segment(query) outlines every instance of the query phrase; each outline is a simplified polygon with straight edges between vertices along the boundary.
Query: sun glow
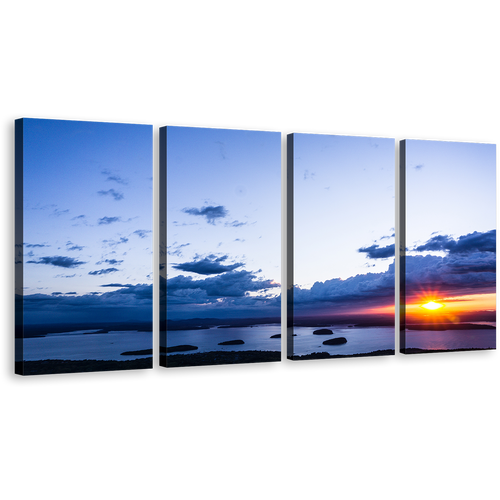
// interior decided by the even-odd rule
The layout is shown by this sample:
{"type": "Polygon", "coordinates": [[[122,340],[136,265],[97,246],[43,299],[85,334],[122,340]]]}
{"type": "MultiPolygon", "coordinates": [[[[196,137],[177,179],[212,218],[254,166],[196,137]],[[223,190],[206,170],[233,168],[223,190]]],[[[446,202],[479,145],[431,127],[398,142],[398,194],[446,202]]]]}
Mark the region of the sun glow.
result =
{"type": "Polygon", "coordinates": [[[445,306],[442,304],[440,304],[433,301],[431,301],[427,303],[420,306],[424,308],[432,311],[440,309],[445,306]]]}

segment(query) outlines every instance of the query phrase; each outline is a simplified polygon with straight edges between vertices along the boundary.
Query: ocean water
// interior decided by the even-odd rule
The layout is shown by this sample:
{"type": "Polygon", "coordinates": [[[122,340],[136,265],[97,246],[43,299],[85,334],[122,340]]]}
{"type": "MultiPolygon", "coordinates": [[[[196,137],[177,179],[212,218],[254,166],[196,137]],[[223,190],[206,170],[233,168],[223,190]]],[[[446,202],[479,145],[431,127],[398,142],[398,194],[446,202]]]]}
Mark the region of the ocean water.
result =
{"type": "MultiPolygon", "coordinates": [[[[149,356],[122,356],[121,352],[148,349],[152,348],[152,332],[118,331],[100,334],[89,334],[90,330],[48,334],[44,337],[24,339],[24,361],[49,359],[82,360],[86,359],[105,360],[127,360],[151,357],[149,356]]],[[[364,328],[332,327],[333,335],[312,335],[316,327],[294,327],[294,355],[301,355],[317,352],[345,355],[360,353],[367,353],[379,350],[394,349],[394,328],[386,327],[368,327],[364,328]],[[322,344],[323,340],[340,336],[345,337],[349,342],[338,346],[326,346],[322,344]]],[[[243,351],[248,350],[281,351],[281,339],[270,339],[272,335],[281,333],[281,326],[274,324],[240,328],[213,328],[202,330],[169,331],[167,337],[168,346],[186,344],[198,346],[198,351],[186,351],[185,354],[213,351],[243,351]],[[240,339],[244,341],[244,345],[219,346],[218,342],[240,339]]],[[[426,349],[451,349],[496,348],[496,330],[472,330],[426,331],[418,331],[406,330],[407,347],[426,349]]]]}
{"type": "Polygon", "coordinates": [[[116,331],[98,334],[87,334],[96,330],[85,330],[48,334],[44,337],[24,339],[24,361],[31,361],[47,359],[72,360],[82,360],[86,359],[99,360],[117,360],[121,361],[151,357],[151,355],[141,356],[122,356],[121,352],[148,349],[152,349],[152,332],[124,331],[116,331]]]}

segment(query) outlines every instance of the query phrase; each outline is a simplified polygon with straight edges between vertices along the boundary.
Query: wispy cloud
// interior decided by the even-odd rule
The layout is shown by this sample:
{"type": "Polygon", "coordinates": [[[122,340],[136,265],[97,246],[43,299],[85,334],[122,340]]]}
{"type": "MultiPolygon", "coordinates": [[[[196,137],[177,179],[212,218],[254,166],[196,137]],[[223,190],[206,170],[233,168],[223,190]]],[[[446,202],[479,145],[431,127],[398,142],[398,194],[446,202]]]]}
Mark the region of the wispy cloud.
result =
{"type": "Polygon", "coordinates": [[[215,141],[215,145],[216,143],[219,147],[219,150],[222,161],[227,159],[226,149],[225,148],[225,143],[221,141],[215,141]]]}
{"type": "Polygon", "coordinates": [[[59,217],[64,214],[69,213],[69,209],[62,210],[55,208],[53,211],[50,215],[55,217],[59,217]]]}
{"type": "Polygon", "coordinates": [[[117,191],[113,189],[108,189],[110,190],[102,190],[98,191],[98,194],[102,196],[111,196],[117,201],[122,200],[124,197],[123,193],[117,191]]]}
{"type": "Polygon", "coordinates": [[[122,261],[124,260],[109,259],[106,259],[96,262],[96,265],[100,265],[105,263],[111,265],[118,265],[124,262],[122,261]]]}
{"type": "Polygon", "coordinates": [[[181,244],[177,244],[177,242],[174,242],[173,244],[167,247],[167,254],[170,255],[180,257],[182,256],[182,248],[190,245],[189,243],[181,244]]]}
{"type": "Polygon", "coordinates": [[[29,244],[25,243],[24,246],[26,248],[35,248],[50,247],[50,245],[44,244],[29,244]]]}
{"type": "Polygon", "coordinates": [[[109,274],[115,272],[119,271],[118,270],[117,268],[105,268],[107,269],[102,269],[94,271],[89,272],[88,274],[91,275],[102,275],[109,274]]]}
{"type": "Polygon", "coordinates": [[[108,245],[106,246],[114,247],[120,244],[123,244],[128,242],[129,241],[128,238],[124,237],[120,237],[119,240],[102,240],[104,244],[108,245]]]}
{"type": "Polygon", "coordinates": [[[106,181],[112,181],[122,185],[128,185],[128,181],[124,180],[124,179],[117,175],[113,174],[114,175],[108,175],[106,181]]]}
{"type": "Polygon", "coordinates": [[[145,238],[149,235],[148,234],[152,232],[151,230],[145,230],[141,229],[133,232],[132,234],[136,234],[137,235],[141,238],[145,238]]]}
{"type": "Polygon", "coordinates": [[[306,169],[303,176],[304,180],[309,180],[307,179],[314,180],[316,174],[315,172],[311,172],[307,169],[306,169]]]}
{"type": "Polygon", "coordinates": [[[80,251],[85,247],[77,245],[74,244],[70,241],[68,241],[66,245],[68,251],[80,251]]]}

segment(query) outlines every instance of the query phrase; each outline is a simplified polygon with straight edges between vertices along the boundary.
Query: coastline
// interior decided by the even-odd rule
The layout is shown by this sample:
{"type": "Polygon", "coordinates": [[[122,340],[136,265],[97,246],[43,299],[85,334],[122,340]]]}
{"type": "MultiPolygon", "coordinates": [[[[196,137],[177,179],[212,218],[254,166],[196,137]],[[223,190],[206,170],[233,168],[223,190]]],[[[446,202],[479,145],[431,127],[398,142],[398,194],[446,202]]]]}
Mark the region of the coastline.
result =
{"type": "MultiPolygon", "coordinates": [[[[153,356],[145,358],[120,361],[106,361],[89,359],[77,361],[49,359],[38,361],[24,361],[24,376],[69,374],[74,373],[90,373],[124,371],[141,370],[153,370],[153,356]]],[[[175,354],[167,357],[167,369],[203,366],[240,365],[250,364],[277,363],[281,362],[281,351],[210,351],[201,353],[185,354],[175,354]]],[[[319,352],[293,357],[293,362],[359,358],[394,357],[396,352],[392,349],[386,349],[366,353],[352,354],[330,354],[326,352],[319,352]]],[[[478,352],[489,352],[498,350],[489,348],[449,349],[426,349],[410,348],[405,350],[405,355],[418,355],[427,354],[431,355],[478,352]]]]}
{"type": "Polygon", "coordinates": [[[469,348],[447,349],[432,349],[410,348],[400,349],[400,353],[405,354],[418,354],[435,353],[458,352],[481,351],[496,350],[496,348],[469,348]]]}

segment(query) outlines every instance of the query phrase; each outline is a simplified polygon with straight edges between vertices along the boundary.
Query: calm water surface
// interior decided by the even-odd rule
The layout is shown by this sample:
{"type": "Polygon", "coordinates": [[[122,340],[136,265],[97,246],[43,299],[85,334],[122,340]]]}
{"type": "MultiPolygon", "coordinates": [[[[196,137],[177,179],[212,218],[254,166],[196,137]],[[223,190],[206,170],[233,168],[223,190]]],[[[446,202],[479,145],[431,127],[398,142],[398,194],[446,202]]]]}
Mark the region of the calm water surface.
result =
{"type": "MultiPolygon", "coordinates": [[[[121,352],[148,349],[152,348],[152,332],[118,331],[101,334],[89,334],[92,330],[50,334],[39,338],[28,338],[24,340],[24,359],[28,361],[52,359],[81,360],[85,359],[108,360],[125,360],[150,357],[148,356],[122,356],[121,352]]],[[[394,328],[383,327],[350,328],[346,327],[330,327],[334,335],[312,335],[316,327],[295,327],[294,354],[301,355],[317,352],[345,355],[360,353],[367,353],[379,350],[394,349],[394,328]],[[322,344],[324,340],[336,337],[345,337],[349,342],[338,346],[326,346],[322,344]]],[[[271,339],[272,335],[281,333],[281,326],[276,324],[239,328],[213,328],[202,330],[168,331],[167,336],[168,347],[183,344],[195,345],[199,349],[195,352],[260,350],[267,351],[281,351],[281,338],[271,339]],[[243,340],[246,344],[229,346],[218,346],[219,341],[243,340]]],[[[425,331],[406,331],[407,346],[424,349],[451,349],[496,348],[496,330],[473,330],[425,331]]]]}

